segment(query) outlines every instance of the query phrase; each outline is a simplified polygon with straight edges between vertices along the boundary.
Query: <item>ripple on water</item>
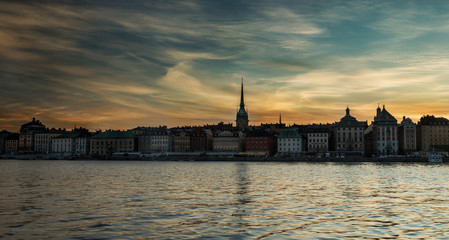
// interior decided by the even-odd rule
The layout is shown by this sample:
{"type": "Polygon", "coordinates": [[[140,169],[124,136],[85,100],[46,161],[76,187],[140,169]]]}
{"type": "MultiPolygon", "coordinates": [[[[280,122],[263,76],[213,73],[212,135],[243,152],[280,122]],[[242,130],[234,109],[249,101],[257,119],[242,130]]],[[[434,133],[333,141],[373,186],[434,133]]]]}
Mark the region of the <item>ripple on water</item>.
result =
{"type": "Polygon", "coordinates": [[[0,188],[3,198],[0,207],[0,237],[29,238],[35,237],[52,239],[60,238],[99,239],[124,238],[151,239],[280,239],[312,239],[367,238],[385,239],[392,238],[436,238],[449,235],[449,222],[447,218],[449,194],[447,190],[449,184],[445,177],[448,165],[359,163],[355,164],[299,163],[184,162],[80,161],[0,161],[0,188]]]}

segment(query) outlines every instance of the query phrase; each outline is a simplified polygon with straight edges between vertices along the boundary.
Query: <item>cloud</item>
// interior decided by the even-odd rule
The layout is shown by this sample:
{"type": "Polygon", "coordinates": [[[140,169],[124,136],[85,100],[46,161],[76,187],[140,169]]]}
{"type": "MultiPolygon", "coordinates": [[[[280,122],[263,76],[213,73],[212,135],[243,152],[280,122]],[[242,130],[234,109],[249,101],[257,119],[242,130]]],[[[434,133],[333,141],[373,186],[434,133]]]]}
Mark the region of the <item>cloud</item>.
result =
{"type": "Polygon", "coordinates": [[[385,1],[373,3],[364,1],[339,3],[283,1],[279,2],[263,1],[258,2],[164,1],[147,3],[138,1],[80,2],[32,2],[4,2],[0,15],[0,73],[1,80],[0,125],[10,129],[15,123],[17,127],[27,119],[37,115],[50,126],[70,128],[77,122],[93,128],[130,128],[136,125],[196,125],[222,121],[233,122],[239,102],[240,78],[244,76],[246,101],[252,123],[276,121],[281,111],[290,122],[331,122],[340,119],[347,104],[356,110],[359,120],[371,119],[378,102],[384,102],[399,114],[418,117],[420,113],[430,110],[444,115],[445,103],[449,99],[447,82],[448,68],[446,35],[449,18],[446,3],[439,7],[423,6],[418,2],[402,5],[385,1]]]}

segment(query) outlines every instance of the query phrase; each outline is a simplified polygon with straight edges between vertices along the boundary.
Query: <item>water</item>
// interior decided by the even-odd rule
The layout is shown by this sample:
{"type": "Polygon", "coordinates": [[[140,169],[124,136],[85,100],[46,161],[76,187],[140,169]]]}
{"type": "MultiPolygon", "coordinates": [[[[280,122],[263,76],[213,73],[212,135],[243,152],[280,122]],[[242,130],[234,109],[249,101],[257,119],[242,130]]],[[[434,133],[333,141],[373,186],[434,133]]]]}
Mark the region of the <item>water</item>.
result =
{"type": "Polygon", "coordinates": [[[199,239],[301,239],[370,238],[394,239],[415,238],[449,238],[449,196],[447,176],[449,165],[437,164],[313,163],[252,163],[230,162],[144,162],[122,161],[16,161],[2,160],[0,164],[0,238],[28,239],[32,238],[47,239],[61,238],[80,239],[199,239]]]}

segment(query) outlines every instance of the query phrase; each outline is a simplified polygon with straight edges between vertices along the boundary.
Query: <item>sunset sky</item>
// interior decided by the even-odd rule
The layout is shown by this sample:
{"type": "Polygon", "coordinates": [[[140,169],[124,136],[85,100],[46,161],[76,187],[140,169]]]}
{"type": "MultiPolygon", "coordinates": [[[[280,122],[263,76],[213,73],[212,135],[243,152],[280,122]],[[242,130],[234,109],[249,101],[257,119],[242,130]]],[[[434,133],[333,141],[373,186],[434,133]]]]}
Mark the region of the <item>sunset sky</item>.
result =
{"type": "Polygon", "coordinates": [[[449,1],[184,1],[121,1],[2,1],[0,11],[0,129],[15,131],[35,117],[49,127],[73,128],[74,124],[91,129],[127,129],[139,126],[170,126],[215,124],[221,121],[234,123],[240,99],[240,81],[243,76],[245,87],[245,104],[249,111],[250,124],[277,122],[280,112],[286,124],[332,123],[344,116],[346,106],[351,107],[351,114],[359,120],[371,122],[378,104],[385,105],[388,111],[400,121],[404,114],[416,122],[422,115],[449,116],[449,1]]]}

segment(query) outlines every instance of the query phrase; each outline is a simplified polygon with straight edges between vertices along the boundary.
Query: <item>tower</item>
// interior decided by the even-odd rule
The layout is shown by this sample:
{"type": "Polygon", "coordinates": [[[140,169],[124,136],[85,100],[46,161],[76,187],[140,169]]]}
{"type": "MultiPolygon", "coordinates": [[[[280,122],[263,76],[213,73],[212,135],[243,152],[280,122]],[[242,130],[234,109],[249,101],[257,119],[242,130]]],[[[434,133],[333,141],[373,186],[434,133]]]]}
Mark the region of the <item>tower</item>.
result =
{"type": "Polygon", "coordinates": [[[241,130],[247,129],[249,120],[248,119],[248,114],[246,110],[245,109],[244,99],[243,82],[243,78],[242,76],[241,87],[241,95],[240,108],[237,113],[236,118],[236,126],[241,130]]]}

